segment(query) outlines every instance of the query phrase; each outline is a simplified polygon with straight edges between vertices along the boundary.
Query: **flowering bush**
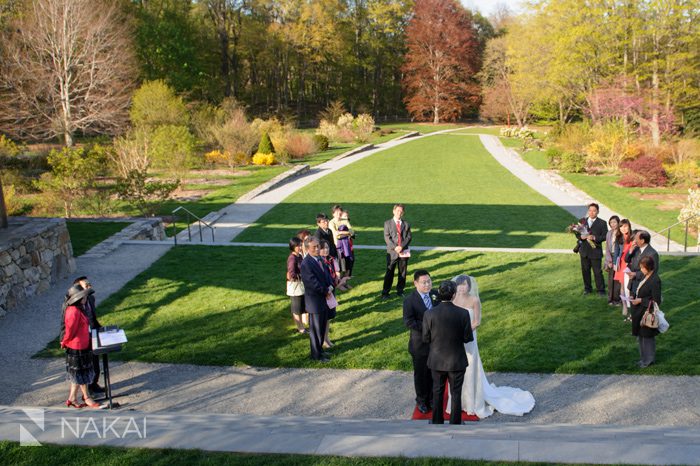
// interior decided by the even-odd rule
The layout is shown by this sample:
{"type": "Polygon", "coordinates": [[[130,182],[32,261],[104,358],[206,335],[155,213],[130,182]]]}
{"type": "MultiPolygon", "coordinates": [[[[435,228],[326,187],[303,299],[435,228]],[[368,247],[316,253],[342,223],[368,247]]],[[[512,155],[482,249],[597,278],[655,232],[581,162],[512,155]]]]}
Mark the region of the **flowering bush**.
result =
{"type": "Polygon", "coordinates": [[[669,176],[672,183],[676,185],[697,187],[700,182],[700,169],[695,161],[687,160],[682,162],[674,164],[664,164],[663,166],[669,176]]]}
{"type": "Polygon", "coordinates": [[[0,135],[0,156],[17,156],[21,151],[20,147],[10,139],[4,136],[5,135],[0,135]]]}
{"type": "Polygon", "coordinates": [[[660,160],[654,157],[648,156],[643,156],[633,160],[624,162],[621,166],[623,170],[623,175],[618,184],[627,187],[653,187],[664,186],[668,180],[667,175],[660,160]]]}
{"type": "Polygon", "coordinates": [[[275,158],[274,154],[264,154],[257,152],[253,157],[251,162],[255,165],[271,165],[275,163],[275,158]]]}
{"type": "Polygon", "coordinates": [[[7,186],[3,186],[3,192],[6,209],[8,215],[13,216],[22,214],[24,210],[24,206],[19,197],[17,196],[14,185],[7,186]]]}
{"type": "Polygon", "coordinates": [[[698,243],[700,246],[700,189],[688,189],[688,198],[678,217],[678,221],[684,221],[688,219],[694,218],[689,224],[698,236],[698,243]]]}
{"type": "Polygon", "coordinates": [[[204,155],[205,162],[209,164],[218,165],[227,165],[230,158],[231,158],[231,154],[226,151],[221,151],[217,149],[209,152],[204,155]]]}
{"type": "Polygon", "coordinates": [[[333,142],[337,141],[338,130],[339,130],[338,126],[331,122],[325,120],[321,120],[319,127],[316,132],[316,134],[326,137],[328,141],[333,142]]]}
{"type": "Polygon", "coordinates": [[[287,152],[291,158],[302,158],[317,151],[317,147],[314,138],[312,135],[301,133],[293,133],[288,136],[286,143],[286,148],[287,152]]]}
{"type": "Polygon", "coordinates": [[[353,124],[353,131],[354,131],[356,140],[360,142],[367,142],[369,139],[374,129],[375,122],[372,116],[368,114],[360,114],[354,119],[353,124]]]}
{"type": "Polygon", "coordinates": [[[514,127],[501,128],[500,132],[501,136],[508,137],[518,138],[523,139],[534,139],[535,136],[534,131],[531,130],[526,126],[520,128],[514,127]]]}
{"type": "Polygon", "coordinates": [[[336,125],[341,129],[345,128],[348,129],[353,129],[354,118],[352,114],[350,113],[346,113],[344,114],[338,118],[336,125]]]}

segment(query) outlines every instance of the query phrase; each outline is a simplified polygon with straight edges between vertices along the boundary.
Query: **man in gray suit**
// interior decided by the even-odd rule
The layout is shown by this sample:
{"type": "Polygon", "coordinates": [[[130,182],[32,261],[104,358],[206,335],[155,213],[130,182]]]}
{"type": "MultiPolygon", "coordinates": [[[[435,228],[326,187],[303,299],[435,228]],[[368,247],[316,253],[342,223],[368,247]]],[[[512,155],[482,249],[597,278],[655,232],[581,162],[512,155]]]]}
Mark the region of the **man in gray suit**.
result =
{"type": "Polygon", "coordinates": [[[395,271],[398,265],[399,276],[397,280],[396,290],[399,297],[403,297],[403,293],[406,283],[408,261],[410,256],[409,247],[412,237],[409,223],[403,220],[404,210],[403,204],[395,204],[393,208],[393,218],[386,221],[384,225],[384,236],[387,249],[387,267],[385,272],[383,288],[381,299],[388,299],[390,290],[393,283],[395,271]]]}

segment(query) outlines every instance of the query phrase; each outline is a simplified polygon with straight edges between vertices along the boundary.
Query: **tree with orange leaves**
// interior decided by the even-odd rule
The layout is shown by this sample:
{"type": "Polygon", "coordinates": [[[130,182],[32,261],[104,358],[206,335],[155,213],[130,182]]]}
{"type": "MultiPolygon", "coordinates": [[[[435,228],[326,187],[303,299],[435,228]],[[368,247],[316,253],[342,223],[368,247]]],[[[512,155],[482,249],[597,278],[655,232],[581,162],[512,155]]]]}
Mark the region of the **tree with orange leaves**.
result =
{"type": "Polygon", "coordinates": [[[456,120],[468,109],[478,104],[479,89],[474,76],[479,70],[480,64],[479,45],[471,14],[456,0],[416,0],[412,16],[407,29],[407,52],[403,69],[404,102],[412,116],[418,120],[427,121],[432,119],[433,123],[456,120]]]}

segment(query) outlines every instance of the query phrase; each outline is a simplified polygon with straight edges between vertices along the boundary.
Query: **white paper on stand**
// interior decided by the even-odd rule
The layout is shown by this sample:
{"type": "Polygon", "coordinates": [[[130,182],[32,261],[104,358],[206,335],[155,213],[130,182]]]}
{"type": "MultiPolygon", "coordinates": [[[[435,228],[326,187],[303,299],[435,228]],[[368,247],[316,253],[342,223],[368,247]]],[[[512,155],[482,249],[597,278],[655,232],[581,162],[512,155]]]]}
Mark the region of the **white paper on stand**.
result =
{"type": "Polygon", "coordinates": [[[120,330],[116,331],[99,332],[99,338],[101,346],[108,346],[126,343],[127,339],[124,330],[120,330]]]}

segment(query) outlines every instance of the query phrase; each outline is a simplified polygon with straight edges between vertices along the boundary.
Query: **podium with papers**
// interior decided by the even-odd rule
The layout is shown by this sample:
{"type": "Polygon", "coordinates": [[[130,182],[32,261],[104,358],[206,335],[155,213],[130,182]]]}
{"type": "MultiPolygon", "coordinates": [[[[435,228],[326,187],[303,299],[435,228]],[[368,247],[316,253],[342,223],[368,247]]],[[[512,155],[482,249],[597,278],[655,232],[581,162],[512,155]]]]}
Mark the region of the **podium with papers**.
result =
{"type": "Polygon", "coordinates": [[[92,344],[92,350],[95,355],[102,355],[104,375],[105,395],[108,402],[109,409],[118,408],[120,403],[113,403],[109,372],[108,353],[121,351],[122,345],[127,342],[125,331],[115,326],[109,326],[91,330],[92,344]]]}

